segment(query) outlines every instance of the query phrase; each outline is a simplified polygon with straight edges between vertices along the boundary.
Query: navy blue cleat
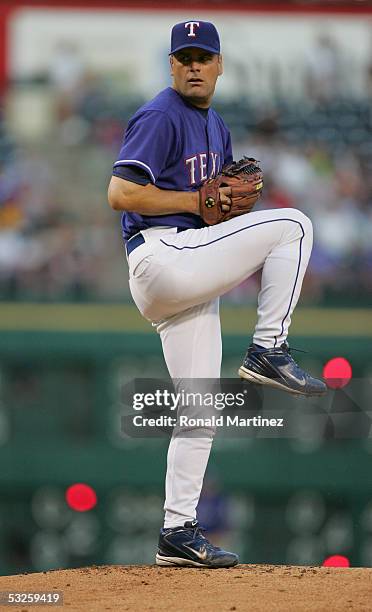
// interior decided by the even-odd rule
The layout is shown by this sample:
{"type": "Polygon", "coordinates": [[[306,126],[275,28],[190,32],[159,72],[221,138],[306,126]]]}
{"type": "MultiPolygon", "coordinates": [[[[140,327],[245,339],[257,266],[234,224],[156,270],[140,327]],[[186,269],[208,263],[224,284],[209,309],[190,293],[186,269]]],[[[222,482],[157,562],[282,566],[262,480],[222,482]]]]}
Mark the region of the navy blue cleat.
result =
{"type": "Polygon", "coordinates": [[[239,561],[239,557],[235,554],[214,546],[205,538],[197,521],[185,521],[184,526],[165,529],[161,529],[159,539],[159,548],[156,557],[156,564],[162,566],[186,566],[216,568],[225,568],[235,566],[239,561]]]}
{"type": "Polygon", "coordinates": [[[286,391],[290,393],[305,396],[320,396],[326,394],[327,390],[326,384],[321,380],[314,378],[303,370],[300,367],[291,356],[288,344],[286,342],[277,348],[263,349],[253,344],[249,347],[242,365],[239,369],[239,376],[243,379],[256,384],[265,385],[286,391]]]}

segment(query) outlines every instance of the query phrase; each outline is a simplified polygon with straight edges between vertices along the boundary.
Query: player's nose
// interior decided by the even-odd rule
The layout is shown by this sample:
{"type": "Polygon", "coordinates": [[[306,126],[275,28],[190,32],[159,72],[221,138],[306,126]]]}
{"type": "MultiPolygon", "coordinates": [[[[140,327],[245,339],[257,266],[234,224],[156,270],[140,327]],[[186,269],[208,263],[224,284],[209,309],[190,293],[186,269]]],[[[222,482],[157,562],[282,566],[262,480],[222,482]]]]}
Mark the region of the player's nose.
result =
{"type": "Polygon", "coordinates": [[[201,65],[197,60],[192,60],[190,64],[190,70],[195,71],[200,71],[201,65]]]}

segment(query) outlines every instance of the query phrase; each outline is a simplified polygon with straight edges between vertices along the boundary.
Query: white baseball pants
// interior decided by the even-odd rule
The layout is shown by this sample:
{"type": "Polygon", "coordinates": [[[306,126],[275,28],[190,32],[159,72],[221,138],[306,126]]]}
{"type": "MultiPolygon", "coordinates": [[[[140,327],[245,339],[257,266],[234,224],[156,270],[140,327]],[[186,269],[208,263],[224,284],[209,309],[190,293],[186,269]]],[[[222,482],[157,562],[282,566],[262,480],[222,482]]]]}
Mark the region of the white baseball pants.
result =
{"type": "MultiPolygon", "coordinates": [[[[291,208],[252,212],[215,226],[188,230],[178,233],[175,228],[159,227],[141,231],[146,241],[129,255],[130,288],[134,300],[141,313],[156,326],[161,338],[164,355],[171,378],[218,378],[220,374],[222,348],[218,298],[262,268],[261,288],[258,297],[258,317],[253,336],[253,342],[267,348],[278,346],[286,339],[293,311],[297,303],[312,247],[312,222],[300,211],[291,208]]],[[[178,429],[174,433],[168,450],[165,509],[165,527],[175,527],[195,518],[197,505],[215,431],[204,429],[187,438],[187,432],[178,429]]]]}

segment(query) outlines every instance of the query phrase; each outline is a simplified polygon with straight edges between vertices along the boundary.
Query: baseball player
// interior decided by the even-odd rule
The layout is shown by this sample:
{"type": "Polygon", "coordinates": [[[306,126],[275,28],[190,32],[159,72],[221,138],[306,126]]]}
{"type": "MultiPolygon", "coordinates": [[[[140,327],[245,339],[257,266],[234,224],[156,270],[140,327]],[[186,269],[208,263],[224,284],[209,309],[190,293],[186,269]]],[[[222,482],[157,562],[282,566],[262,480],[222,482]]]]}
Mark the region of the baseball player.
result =
{"type": "MultiPolygon", "coordinates": [[[[128,260],[130,289],[134,300],[142,315],[153,323],[160,335],[165,359],[171,378],[219,378],[222,352],[218,298],[261,268],[262,283],[258,298],[258,318],[253,338],[239,371],[240,376],[249,381],[304,395],[321,395],[326,392],[326,385],[302,370],[293,359],[286,341],[292,313],[297,303],[312,247],[312,228],[310,220],[299,210],[290,209],[244,212],[239,203],[257,199],[262,188],[262,173],[247,157],[234,167],[230,135],[222,119],[210,106],[218,77],[222,75],[223,65],[218,32],[212,23],[195,20],[175,24],[171,34],[170,65],[172,85],[139,109],[129,121],[120,153],[114,165],[108,196],[111,207],[122,212],[122,228],[128,260]],[[242,168],[242,183],[235,177],[236,167],[242,168]],[[234,168],[221,178],[225,167],[234,168]]],[[[229,567],[238,563],[238,556],[214,546],[205,538],[196,519],[196,509],[215,431],[204,427],[193,436],[183,435],[182,428],[175,428],[168,451],[164,526],[161,530],[156,563],[162,565],[229,567]]]]}

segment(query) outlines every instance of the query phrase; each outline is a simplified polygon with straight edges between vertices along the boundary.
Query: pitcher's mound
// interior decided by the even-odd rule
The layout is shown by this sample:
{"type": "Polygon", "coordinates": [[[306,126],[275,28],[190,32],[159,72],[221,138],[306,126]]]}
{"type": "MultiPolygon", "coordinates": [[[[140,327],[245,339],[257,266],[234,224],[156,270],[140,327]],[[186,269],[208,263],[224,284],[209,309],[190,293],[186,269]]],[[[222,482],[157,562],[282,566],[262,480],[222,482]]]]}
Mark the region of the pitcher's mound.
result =
{"type": "MultiPolygon", "coordinates": [[[[181,611],[226,612],[231,610],[255,612],[327,612],[352,610],[356,612],[371,612],[372,598],[372,568],[331,568],[258,565],[240,565],[234,568],[213,570],[186,568],[159,568],[155,566],[97,566],[68,570],[57,570],[48,572],[0,577],[0,591],[19,593],[51,591],[62,591],[64,598],[63,607],[71,612],[102,612],[106,610],[119,611],[181,611]]],[[[14,609],[31,612],[45,608],[59,610],[63,608],[53,605],[31,606],[24,603],[16,607],[0,606],[4,612],[14,609]]]]}

